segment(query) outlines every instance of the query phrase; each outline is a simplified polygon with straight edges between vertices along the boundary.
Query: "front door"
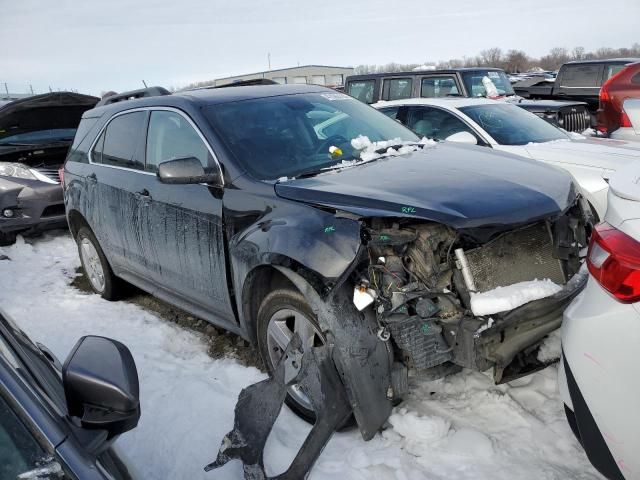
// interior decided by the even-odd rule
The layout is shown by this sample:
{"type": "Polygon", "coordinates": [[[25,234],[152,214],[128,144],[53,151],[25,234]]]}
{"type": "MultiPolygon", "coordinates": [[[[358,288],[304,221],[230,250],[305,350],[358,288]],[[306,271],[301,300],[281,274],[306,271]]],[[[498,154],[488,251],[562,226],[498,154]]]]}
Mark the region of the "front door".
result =
{"type": "Polygon", "coordinates": [[[213,155],[204,138],[185,114],[175,110],[151,110],[147,133],[145,171],[154,175],[147,178],[146,197],[141,200],[145,213],[140,226],[143,254],[147,260],[147,274],[162,288],[204,308],[228,318],[232,312],[226,273],[221,191],[203,184],[180,185],[164,184],[155,176],[160,163],[177,158],[194,157],[200,160],[206,172],[219,168],[213,155]]]}

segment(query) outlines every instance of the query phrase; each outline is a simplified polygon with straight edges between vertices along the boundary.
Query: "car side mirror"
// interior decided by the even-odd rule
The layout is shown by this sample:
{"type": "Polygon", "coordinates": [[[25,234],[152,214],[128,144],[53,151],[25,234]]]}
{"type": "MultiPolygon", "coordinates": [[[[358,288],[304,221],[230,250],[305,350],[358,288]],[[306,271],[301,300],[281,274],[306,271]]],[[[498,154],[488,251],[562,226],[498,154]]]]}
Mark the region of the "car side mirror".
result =
{"type": "Polygon", "coordinates": [[[159,164],[157,176],[162,183],[171,184],[191,184],[208,183],[221,184],[221,180],[218,174],[210,174],[206,173],[200,161],[194,157],[184,157],[163,162],[159,164]]]}
{"type": "Polygon", "coordinates": [[[451,135],[444,140],[446,141],[460,143],[477,145],[478,143],[477,138],[472,134],[466,131],[462,131],[451,135]]]}
{"type": "Polygon", "coordinates": [[[96,336],[85,336],[77,342],[64,364],[62,372],[63,383],[69,416],[79,418],[82,428],[106,430],[110,439],[136,427],[140,417],[139,384],[136,366],[130,351],[124,344],[108,338],[96,336]]]}

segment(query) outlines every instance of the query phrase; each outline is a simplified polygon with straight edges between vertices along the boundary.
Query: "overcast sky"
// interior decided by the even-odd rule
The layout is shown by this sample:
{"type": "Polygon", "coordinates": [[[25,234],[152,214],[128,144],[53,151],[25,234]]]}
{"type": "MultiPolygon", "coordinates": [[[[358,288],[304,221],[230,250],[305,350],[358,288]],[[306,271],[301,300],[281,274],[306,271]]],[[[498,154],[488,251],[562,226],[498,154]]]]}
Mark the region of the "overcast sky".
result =
{"type": "Polygon", "coordinates": [[[307,64],[350,66],[361,64],[418,63],[474,55],[487,48],[521,49],[534,56],[541,56],[554,46],[596,48],[629,46],[640,41],[640,0],[459,0],[455,1],[405,0],[111,0],[0,0],[0,89],[6,81],[11,92],[22,93],[32,84],[37,93],[52,89],[76,89],[83,93],[98,94],[107,90],[120,91],[142,87],[142,78],[149,84],[179,87],[191,82],[267,69],[267,53],[271,53],[272,69],[307,64]]]}

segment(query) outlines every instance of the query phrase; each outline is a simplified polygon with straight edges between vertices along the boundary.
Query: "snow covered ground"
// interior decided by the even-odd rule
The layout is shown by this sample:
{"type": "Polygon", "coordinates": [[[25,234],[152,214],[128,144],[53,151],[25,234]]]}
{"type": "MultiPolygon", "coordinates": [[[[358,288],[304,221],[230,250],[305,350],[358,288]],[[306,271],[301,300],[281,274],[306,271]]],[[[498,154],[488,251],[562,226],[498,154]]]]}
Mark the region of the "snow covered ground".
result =
{"type": "MultiPolygon", "coordinates": [[[[111,303],[69,286],[79,262],[74,243],[68,235],[50,235],[27,244],[21,237],[16,245],[0,249],[10,259],[0,260],[0,306],[35,340],[46,344],[62,360],[80,336],[90,333],[109,336],[128,344],[137,363],[141,384],[142,418],[137,429],[122,436],[116,443],[146,479],[242,479],[241,466],[235,461],[214,472],[204,473],[203,466],[215,458],[222,436],[232,428],[234,407],[237,395],[243,387],[265,377],[258,369],[245,367],[230,359],[211,359],[203,338],[128,302],[111,303]]],[[[363,479],[387,480],[449,479],[536,480],[601,478],[590,465],[566,423],[556,386],[556,367],[550,368],[507,385],[495,386],[487,374],[464,372],[444,380],[418,383],[408,400],[396,409],[390,419],[391,426],[368,443],[363,442],[357,431],[335,434],[309,477],[314,480],[363,479]]],[[[269,471],[273,474],[284,469],[308,432],[308,427],[285,408],[270,438],[265,456],[269,471]]]]}

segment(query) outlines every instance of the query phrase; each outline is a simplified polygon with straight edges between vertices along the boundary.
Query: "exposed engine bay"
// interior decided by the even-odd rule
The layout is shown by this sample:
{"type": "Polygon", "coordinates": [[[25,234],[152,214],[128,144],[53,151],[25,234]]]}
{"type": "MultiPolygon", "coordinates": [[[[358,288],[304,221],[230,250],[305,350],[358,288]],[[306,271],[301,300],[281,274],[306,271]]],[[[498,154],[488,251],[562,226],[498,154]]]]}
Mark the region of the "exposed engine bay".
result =
{"type": "Polygon", "coordinates": [[[581,265],[581,251],[587,246],[591,225],[580,204],[576,205],[557,218],[509,229],[491,228],[456,231],[439,223],[412,223],[411,219],[393,220],[371,220],[364,233],[369,257],[368,265],[355,272],[354,304],[361,310],[372,304],[379,324],[378,338],[392,343],[396,362],[394,369],[394,395],[401,396],[407,388],[407,374],[436,378],[454,372],[462,367],[484,370],[493,366],[496,383],[504,382],[547,366],[536,359],[538,347],[545,336],[560,325],[562,310],[581,289],[585,275],[578,275],[581,265]],[[490,315],[475,315],[472,308],[472,295],[523,282],[547,279],[558,285],[558,292],[547,298],[537,299],[507,311],[498,311],[490,315]]]}

